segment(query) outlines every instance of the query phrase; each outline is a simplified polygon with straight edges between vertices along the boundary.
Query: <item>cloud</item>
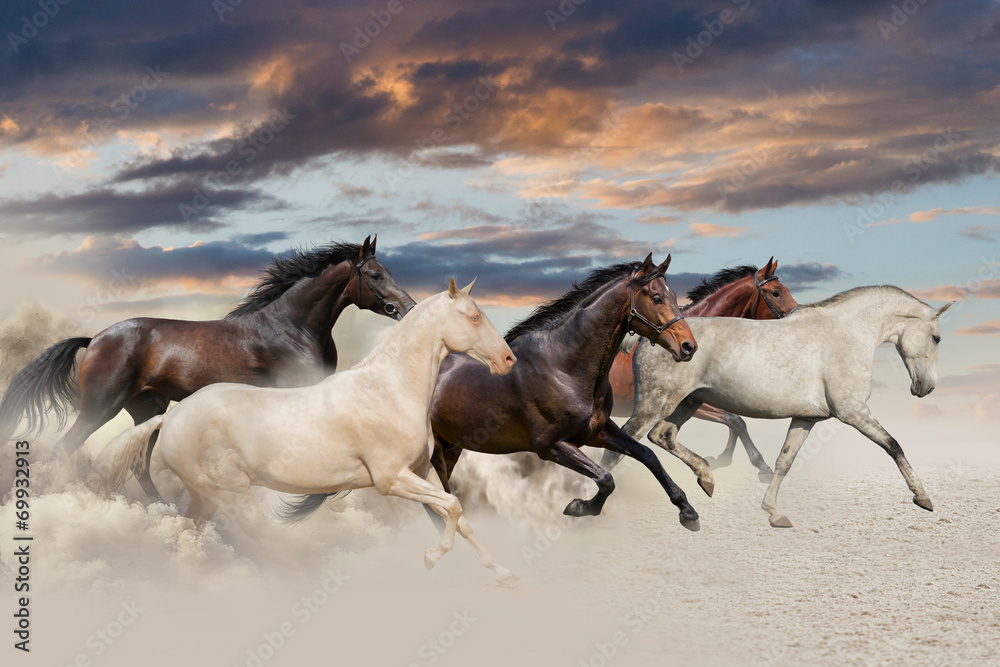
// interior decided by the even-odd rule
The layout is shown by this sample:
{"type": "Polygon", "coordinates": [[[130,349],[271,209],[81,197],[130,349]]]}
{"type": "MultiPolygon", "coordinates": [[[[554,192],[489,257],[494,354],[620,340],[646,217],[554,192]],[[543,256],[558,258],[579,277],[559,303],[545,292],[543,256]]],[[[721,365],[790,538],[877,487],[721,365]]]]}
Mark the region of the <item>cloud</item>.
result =
{"type": "Polygon", "coordinates": [[[960,234],[970,239],[992,243],[996,242],[997,238],[995,234],[996,230],[993,228],[987,227],[980,225],[973,225],[960,232],[960,234]]]}
{"type": "Polygon", "coordinates": [[[747,229],[744,227],[730,227],[707,223],[691,223],[689,227],[692,232],[692,236],[702,238],[737,238],[745,235],[747,229]]]}
{"type": "Polygon", "coordinates": [[[995,215],[1000,213],[1000,207],[974,206],[960,207],[949,209],[939,207],[926,211],[918,211],[910,214],[909,219],[912,222],[928,222],[944,216],[969,215],[995,215]]]}
{"type": "Polygon", "coordinates": [[[260,247],[278,241],[283,241],[288,239],[288,233],[281,231],[270,231],[268,232],[239,234],[232,237],[233,242],[251,247],[260,247]]]}
{"type": "Polygon", "coordinates": [[[0,200],[0,231],[19,236],[42,236],[88,234],[131,234],[152,228],[170,228],[198,232],[213,230],[226,226],[218,217],[228,212],[255,209],[275,210],[287,205],[257,189],[225,188],[198,195],[193,183],[178,182],[171,184],[158,184],[137,192],[107,188],[89,190],[83,193],[64,195],[48,194],[30,198],[0,200]]]}
{"type": "Polygon", "coordinates": [[[791,264],[781,264],[777,272],[783,283],[790,288],[808,288],[824,282],[832,281],[845,275],[843,271],[834,265],[829,263],[824,264],[814,261],[791,264]]]}
{"type": "Polygon", "coordinates": [[[914,295],[921,299],[935,301],[965,300],[970,298],[993,299],[1000,299],[1000,279],[987,279],[989,280],[977,281],[963,285],[951,284],[928,288],[908,290],[914,295]]]}
{"type": "Polygon", "coordinates": [[[955,330],[955,335],[974,336],[982,336],[987,335],[1000,336],[1000,320],[993,320],[976,325],[964,327],[955,330]]]}

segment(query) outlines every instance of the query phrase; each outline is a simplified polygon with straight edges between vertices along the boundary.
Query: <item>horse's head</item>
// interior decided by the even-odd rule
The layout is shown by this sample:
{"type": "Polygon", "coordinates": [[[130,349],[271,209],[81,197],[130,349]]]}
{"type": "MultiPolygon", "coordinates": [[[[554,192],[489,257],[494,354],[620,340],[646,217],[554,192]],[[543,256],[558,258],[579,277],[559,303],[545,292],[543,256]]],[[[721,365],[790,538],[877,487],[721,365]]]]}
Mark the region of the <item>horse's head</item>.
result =
{"type": "Polygon", "coordinates": [[[355,263],[356,273],[349,285],[350,294],[357,307],[370,310],[399,320],[415,305],[415,301],[409,295],[393,278],[389,270],[375,258],[377,235],[373,241],[370,236],[365,239],[355,263]]]}
{"type": "Polygon", "coordinates": [[[896,348],[904,363],[911,379],[911,394],[918,397],[923,397],[931,393],[936,386],[938,354],[938,349],[941,338],[938,319],[955,301],[952,301],[939,308],[929,308],[925,315],[906,318],[902,329],[895,342],[896,348]]]}
{"type": "Polygon", "coordinates": [[[747,314],[749,318],[762,320],[769,319],[779,319],[789,314],[798,307],[798,304],[788,289],[776,275],[777,261],[772,257],[765,266],[747,279],[753,281],[754,299],[747,314]]]}
{"type": "Polygon", "coordinates": [[[658,344],[667,349],[677,361],[689,361],[698,348],[693,334],[684,319],[674,293],[666,284],[664,274],[671,261],[671,255],[659,266],[653,265],[651,252],[639,268],[632,274],[629,285],[630,297],[628,320],[629,330],[650,339],[651,344],[658,344]]]}
{"type": "Polygon", "coordinates": [[[451,278],[447,295],[439,301],[448,307],[441,326],[444,343],[451,352],[462,352],[488,366],[492,375],[507,375],[517,359],[502,336],[470,295],[475,280],[463,289],[458,289],[453,278],[451,278]]]}

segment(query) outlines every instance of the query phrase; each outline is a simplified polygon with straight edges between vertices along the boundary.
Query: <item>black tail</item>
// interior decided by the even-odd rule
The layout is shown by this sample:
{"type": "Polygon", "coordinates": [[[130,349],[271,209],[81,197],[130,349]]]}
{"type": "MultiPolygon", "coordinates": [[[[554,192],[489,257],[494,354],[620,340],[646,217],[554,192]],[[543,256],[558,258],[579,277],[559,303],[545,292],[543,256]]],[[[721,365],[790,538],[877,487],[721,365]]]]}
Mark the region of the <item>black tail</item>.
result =
{"type": "Polygon", "coordinates": [[[78,408],[78,386],[73,377],[78,349],[88,347],[92,338],[77,337],[65,340],[52,346],[16,375],[0,402],[0,446],[13,436],[20,421],[26,417],[28,421],[28,435],[41,431],[44,416],[51,410],[56,414],[60,428],[65,426],[70,410],[78,408]]]}
{"type": "Polygon", "coordinates": [[[329,499],[336,500],[349,494],[350,490],[327,494],[315,494],[299,496],[297,500],[289,501],[282,498],[279,505],[275,510],[275,514],[283,521],[289,523],[296,523],[305,519],[313,513],[329,499]]]}

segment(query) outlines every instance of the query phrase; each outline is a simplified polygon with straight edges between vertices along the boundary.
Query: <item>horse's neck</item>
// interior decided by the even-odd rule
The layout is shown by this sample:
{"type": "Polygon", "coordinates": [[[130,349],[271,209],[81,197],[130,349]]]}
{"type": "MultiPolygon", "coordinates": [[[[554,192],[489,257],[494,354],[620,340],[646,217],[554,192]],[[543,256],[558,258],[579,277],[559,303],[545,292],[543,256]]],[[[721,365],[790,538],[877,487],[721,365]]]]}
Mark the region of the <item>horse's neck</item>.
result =
{"type": "Polygon", "coordinates": [[[556,329],[564,343],[563,349],[567,361],[573,365],[585,368],[588,376],[596,381],[607,377],[625,336],[628,332],[626,320],[628,305],[628,290],[627,281],[615,280],[601,287],[579,304],[576,310],[566,317],[556,329]]]}
{"type": "Polygon", "coordinates": [[[409,312],[406,317],[392,327],[373,351],[351,370],[378,376],[380,386],[399,387],[419,405],[429,408],[437,382],[441,364],[450,351],[445,344],[441,332],[439,320],[428,317],[427,310],[429,304],[425,301],[409,312]]]}
{"type": "Polygon", "coordinates": [[[328,268],[315,277],[300,280],[280,298],[265,309],[267,315],[286,322],[295,328],[305,330],[322,340],[329,336],[332,327],[342,312],[352,301],[347,287],[353,275],[354,267],[349,261],[328,268]]]}
{"type": "Polygon", "coordinates": [[[829,307],[829,313],[839,321],[843,319],[851,322],[842,321],[837,326],[849,326],[870,340],[874,347],[887,342],[896,342],[902,330],[906,318],[919,316],[916,302],[904,296],[886,292],[873,291],[833,305],[829,307]]]}
{"type": "Polygon", "coordinates": [[[752,317],[750,310],[752,302],[753,289],[748,289],[749,284],[744,278],[724,286],[715,292],[706,296],[701,300],[692,304],[684,310],[684,316],[692,316],[745,317],[752,317]]]}

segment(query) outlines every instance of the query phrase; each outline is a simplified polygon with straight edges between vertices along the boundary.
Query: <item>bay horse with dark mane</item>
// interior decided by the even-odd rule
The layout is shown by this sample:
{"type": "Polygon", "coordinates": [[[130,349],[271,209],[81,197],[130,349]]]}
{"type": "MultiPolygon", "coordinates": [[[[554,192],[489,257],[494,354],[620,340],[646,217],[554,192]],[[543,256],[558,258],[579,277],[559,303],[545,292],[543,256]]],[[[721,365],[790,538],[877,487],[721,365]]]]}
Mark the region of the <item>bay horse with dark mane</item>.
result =
{"type": "MultiPolygon", "coordinates": [[[[776,274],[777,262],[772,257],[762,269],[749,265],[725,268],[687,292],[690,303],[682,308],[685,317],[731,317],[760,320],[781,319],[796,309],[799,305],[776,274]]],[[[758,469],[761,481],[769,482],[773,472],[752,441],[743,418],[738,415],[703,403],[693,417],[728,426],[730,433],[726,447],[719,457],[706,459],[713,468],[730,466],[737,439],[742,443],[752,464],[758,469]]],[[[635,346],[616,356],[609,376],[615,399],[615,415],[631,416],[634,396],[633,357],[635,346]]]]}
{"type": "MultiPolygon", "coordinates": [[[[224,319],[207,321],[137,318],[116,323],[92,338],[71,338],[51,346],[15,377],[0,403],[0,444],[7,442],[25,417],[31,433],[42,429],[47,411],[54,411],[62,428],[72,407],[80,410],[75,422],[55,446],[58,453],[68,457],[93,433],[125,408],[137,424],[165,412],[170,400],[179,401],[208,384],[227,382],[274,387],[311,386],[336,370],[337,353],[330,329],[349,303],[399,320],[416,302],[395,282],[390,273],[375,257],[376,241],[368,237],[363,244],[336,243],[276,258],[262,281],[224,319]],[[78,384],[72,380],[76,354],[79,348],[87,348],[81,363],[78,384]]],[[[144,491],[152,498],[159,497],[146,466],[136,472],[144,491]]],[[[156,441],[151,438],[146,460],[156,441]]]]}
{"type": "MultiPolygon", "coordinates": [[[[699,529],[698,516],[681,489],[669,477],[652,450],[623,433],[610,418],[613,399],[607,373],[628,331],[635,332],[666,349],[678,361],[688,361],[695,353],[697,345],[663,276],[671,257],[656,267],[650,254],[643,262],[624,263],[596,270],[559,299],[539,307],[504,336],[518,361],[507,376],[492,376],[467,355],[451,354],[443,361],[431,411],[431,423],[438,446],[432,461],[446,490],[449,476],[462,448],[493,454],[530,452],[591,478],[599,487],[593,499],[571,501],[564,513],[574,516],[598,515],[615,484],[611,475],[580,450],[584,446],[600,447],[638,459],[654,474],[680,512],[680,523],[691,530],[699,529]]],[[[295,520],[315,510],[328,496],[317,494],[306,496],[287,506],[284,515],[295,520]]]]}

